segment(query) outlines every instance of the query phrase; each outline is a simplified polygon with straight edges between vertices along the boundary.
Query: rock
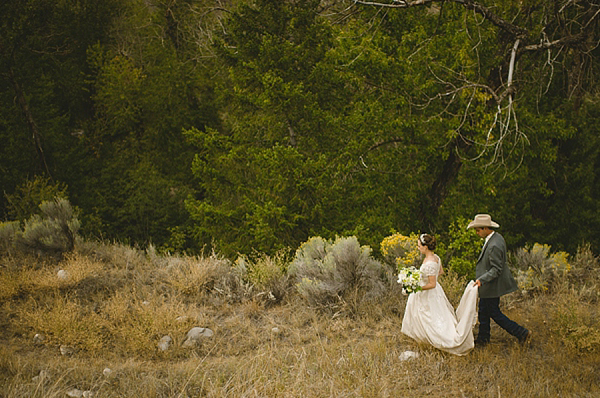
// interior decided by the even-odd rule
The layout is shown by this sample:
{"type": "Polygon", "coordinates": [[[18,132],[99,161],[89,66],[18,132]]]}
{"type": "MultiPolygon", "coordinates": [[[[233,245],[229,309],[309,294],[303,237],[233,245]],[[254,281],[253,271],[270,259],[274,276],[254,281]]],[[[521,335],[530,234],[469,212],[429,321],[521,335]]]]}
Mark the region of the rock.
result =
{"type": "Polygon", "coordinates": [[[67,391],[66,394],[68,397],[75,398],[79,398],[83,397],[83,391],[78,389],[73,388],[73,389],[67,391]]]}
{"type": "Polygon", "coordinates": [[[91,398],[95,395],[94,394],[92,391],[88,390],[84,391],[83,390],[82,397],[85,398],[91,398]]]}
{"type": "Polygon", "coordinates": [[[57,275],[60,280],[64,280],[68,279],[69,275],[68,275],[67,271],[61,269],[61,270],[58,271],[57,275]]]}
{"type": "Polygon", "coordinates": [[[109,377],[112,373],[112,370],[108,367],[103,370],[103,374],[105,377],[109,377]]]}
{"type": "Polygon", "coordinates": [[[41,370],[40,373],[32,378],[32,381],[36,382],[40,382],[43,381],[48,378],[48,374],[47,371],[43,370],[41,370]]]}
{"type": "Polygon", "coordinates": [[[68,356],[73,355],[74,351],[74,350],[72,347],[64,345],[61,345],[60,348],[60,353],[65,356],[68,356]]]}
{"type": "Polygon", "coordinates": [[[165,351],[170,347],[172,340],[173,339],[169,336],[167,335],[162,337],[158,344],[158,346],[161,351],[165,351]]]}
{"type": "Polygon", "coordinates": [[[211,337],[215,334],[210,328],[195,327],[188,331],[186,339],[183,344],[184,347],[192,347],[196,345],[201,338],[211,337]]]}
{"type": "Polygon", "coordinates": [[[148,301],[144,301],[143,300],[142,305],[146,306],[150,305],[150,302],[148,301]]]}
{"type": "Polygon", "coordinates": [[[275,334],[279,334],[280,333],[280,329],[278,327],[274,327],[270,330],[275,334]]]}
{"type": "Polygon", "coordinates": [[[37,333],[37,334],[34,335],[33,340],[34,344],[39,344],[43,343],[44,340],[45,342],[45,336],[42,334],[37,333]]]}
{"type": "Polygon", "coordinates": [[[419,357],[419,355],[417,352],[411,351],[405,351],[399,356],[399,360],[401,361],[405,361],[415,359],[419,357]]]}

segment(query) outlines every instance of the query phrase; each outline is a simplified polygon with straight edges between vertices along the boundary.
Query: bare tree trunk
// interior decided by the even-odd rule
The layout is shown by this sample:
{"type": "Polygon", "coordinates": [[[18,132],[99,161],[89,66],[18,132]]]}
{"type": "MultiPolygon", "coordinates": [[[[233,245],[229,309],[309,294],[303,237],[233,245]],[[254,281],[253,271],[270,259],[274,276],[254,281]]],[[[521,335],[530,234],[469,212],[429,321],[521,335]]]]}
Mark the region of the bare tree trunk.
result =
{"type": "Polygon", "coordinates": [[[166,6],[165,14],[166,20],[166,35],[167,35],[177,51],[179,50],[180,46],[180,41],[179,22],[176,18],[174,10],[176,6],[176,0],[171,0],[166,6]]]}
{"type": "Polygon", "coordinates": [[[48,167],[41,142],[41,137],[39,130],[28,105],[25,94],[21,86],[18,82],[15,76],[12,68],[10,68],[10,77],[15,93],[17,101],[25,118],[33,139],[34,145],[40,161],[47,175],[52,179],[52,176],[48,167]]]}
{"type": "Polygon", "coordinates": [[[442,169],[432,184],[424,198],[420,207],[419,221],[424,231],[435,231],[436,227],[435,222],[439,213],[439,209],[446,198],[450,187],[455,181],[459,173],[462,166],[462,161],[457,151],[470,145],[458,136],[455,140],[455,144],[444,164],[442,169]]]}

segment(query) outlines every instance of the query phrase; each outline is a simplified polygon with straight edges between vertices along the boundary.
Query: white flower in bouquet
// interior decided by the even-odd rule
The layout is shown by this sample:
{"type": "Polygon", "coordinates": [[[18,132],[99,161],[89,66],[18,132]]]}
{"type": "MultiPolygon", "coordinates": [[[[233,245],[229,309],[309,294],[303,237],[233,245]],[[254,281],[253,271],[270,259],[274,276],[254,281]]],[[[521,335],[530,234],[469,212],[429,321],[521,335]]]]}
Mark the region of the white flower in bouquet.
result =
{"type": "Polygon", "coordinates": [[[420,270],[414,267],[408,267],[404,268],[401,268],[398,277],[398,281],[402,286],[402,290],[403,294],[408,294],[417,292],[422,290],[421,281],[421,274],[420,270]]]}

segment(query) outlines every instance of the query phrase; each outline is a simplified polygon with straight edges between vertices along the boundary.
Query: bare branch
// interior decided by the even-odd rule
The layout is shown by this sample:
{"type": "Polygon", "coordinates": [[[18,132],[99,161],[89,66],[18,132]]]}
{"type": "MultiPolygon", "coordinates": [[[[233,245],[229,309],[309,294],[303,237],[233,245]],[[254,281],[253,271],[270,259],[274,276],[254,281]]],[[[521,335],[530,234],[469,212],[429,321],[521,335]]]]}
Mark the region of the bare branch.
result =
{"type": "Polygon", "coordinates": [[[357,4],[392,8],[406,8],[424,6],[433,3],[442,3],[446,1],[456,3],[483,16],[487,20],[496,26],[508,32],[515,37],[527,37],[528,31],[501,18],[490,10],[490,9],[478,3],[471,0],[415,0],[411,1],[391,0],[392,3],[355,0],[353,1],[357,4]]]}
{"type": "Polygon", "coordinates": [[[25,118],[32,137],[35,148],[41,163],[50,179],[53,179],[52,175],[48,166],[42,144],[41,138],[41,134],[29,106],[24,90],[18,81],[16,76],[11,66],[9,70],[9,74],[18,104],[25,118]]]}
{"type": "MultiPolygon", "coordinates": [[[[520,125],[516,106],[518,82],[527,84],[527,80],[514,78],[521,72],[517,67],[517,62],[523,54],[548,53],[540,68],[548,72],[534,75],[534,80],[550,78],[544,85],[547,92],[553,79],[555,65],[562,63],[561,70],[569,70],[567,93],[573,95],[580,96],[586,91],[585,84],[594,80],[597,70],[594,65],[593,49],[600,45],[597,33],[600,5],[597,1],[577,0],[558,0],[548,8],[544,5],[538,6],[533,3],[528,6],[522,4],[516,8],[516,14],[503,19],[491,2],[486,2],[490,8],[482,4],[484,0],[352,0],[354,4],[360,5],[404,9],[419,7],[433,7],[445,3],[454,3],[475,14],[475,26],[480,27],[484,21],[504,32],[499,42],[502,51],[507,35],[513,44],[496,69],[502,71],[507,63],[507,73],[503,71],[500,85],[494,78],[487,80],[480,70],[477,77],[462,73],[460,68],[449,69],[441,65],[426,66],[441,88],[435,93],[420,92],[421,104],[412,104],[421,109],[427,108],[435,101],[443,102],[442,109],[436,111],[432,119],[446,114],[456,120],[455,134],[465,142],[469,142],[468,148],[477,148],[476,155],[467,160],[475,160],[489,155],[489,162],[486,167],[503,168],[508,172],[508,159],[521,150],[520,164],[523,160],[523,149],[530,141],[520,125]],[[476,91],[483,91],[491,96],[496,105],[492,121],[486,126],[487,135],[479,141],[468,132],[467,123],[475,117],[476,91]],[[538,37],[532,37],[528,29],[532,17],[537,19],[540,12],[542,28],[538,37]],[[576,61],[567,67],[565,62],[567,58],[576,61]],[[459,111],[455,106],[459,100],[464,100],[459,111]],[[508,80],[503,84],[504,76],[508,80]]],[[[430,42],[426,39],[417,45],[410,59],[430,42]]],[[[468,29],[469,25],[465,24],[469,38],[473,39],[468,29]]],[[[475,50],[481,41],[472,48],[475,50]]]]}
{"type": "Polygon", "coordinates": [[[576,44],[582,42],[586,36],[583,32],[577,35],[564,37],[553,41],[545,41],[537,44],[533,44],[522,47],[519,53],[530,51],[536,51],[565,46],[576,44]]]}
{"type": "Polygon", "coordinates": [[[517,39],[514,44],[511,53],[511,57],[509,67],[509,71],[507,84],[509,88],[511,87],[513,79],[514,66],[516,57],[517,50],[521,39],[517,39]]]}
{"type": "Polygon", "coordinates": [[[404,141],[403,139],[392,139],[390,140],[382,141],[372,145],[372,146],[368,148],[368,152],[369,152],[378,148],[384,146],[392,144],[400,143],[404,141]]]}

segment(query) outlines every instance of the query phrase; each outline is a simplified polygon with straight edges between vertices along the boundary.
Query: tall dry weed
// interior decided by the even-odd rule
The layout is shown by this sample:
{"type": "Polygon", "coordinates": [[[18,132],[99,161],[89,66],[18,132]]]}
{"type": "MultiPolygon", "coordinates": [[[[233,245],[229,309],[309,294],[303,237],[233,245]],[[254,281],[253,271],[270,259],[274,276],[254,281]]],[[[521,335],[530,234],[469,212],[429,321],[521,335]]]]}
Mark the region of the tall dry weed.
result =
{"type": "Polygon", "coordinates": [[[571,262],[571,271],[569,274],[569,283],[578,290],[580,299],[590,303],[598,303],[600,300],[600,271],[600,258],[594,254],[589,244],[583,244],[578,249],[571,262]]]}
{"type": "Polygon", "coordinates": [[[110,336],[110,345],[105,347],[123,355],[131,355],[147,357],[153,357],[159,354],[158,343],[162,337],[168,335],[173,339],[173,347],[179,356],[182,351],[177,351],[179,346],[183,341],[188,330],[195,326],[210,326],[205,324],[206,320],[202,314],[176,297],[167,297],[157,294],[152,295],[136,296],[135,292],[121,292],[116,294],[98,310],[105,321],[106,329],[110,336]]]}
{"type": "Polygon", "coordinates": [[[85,257],[88,257],[96,261],[106,264],[108,268],[113,268],[127,270],[136,269],[147,266],[147,260],[144,251],[128,245],[116,242],[90,241],[83,241],[75,247],[75,251],[85,257]]]}
{"type": "Polygon", "coordinates": [[[166,260],[160,269],[161,279],[165,281],[173,290],[183,295],[195,298],[201,298],[203,294],[212,292],[216,289],[223,291],[230,284],[228,280],[232,277],[233,270],[230,262],[214,254],[208,257],[186,256],[165,256],[166,260]]]}
{"type": "Polygon", "coordinates": [[[21,232],[21,225],[19,221],[13,221],[11,222],[0,222],[0,255],[7,255],[11,256],[16,254],[16,243],[19,236],[21,232]]]}
{"type": "Polygon", "coordinates": [[[47,299],[41,304],[31,298],[21,306],[17,312],[18,320],[18,330],[24,335],[32,339],[35,334],[41,334],[45,336],[44,345],[57,348],[62,345],[69,346],[74,349],[84,349],[90,352],[97,352],[104,347],[105,338],[108,337],[104,332],[106,321],[89,307],[67,296],[53,295],[52,299],[47,299]]]}
{"type": "Polygon", "coordinates": [[[444,268],[444,272],[439,278],[439,282],[442,286],[445,292],[448,299],[455,308],[457,307],[464,293],[465,289],[469,282],[469,279],[465,276],[460,274],[456,271],[450,268],[444,268]]]}
{"type": "Polygon", "coordinates": [[[239,276],[254,290],[253,295],[254,299],[260,299],[269,304],[275,304],[282,301],[290,288],[289,279],[287,270],[289,262],[287,250],[281,250],[272,256],[259,253],[252,256],[239,256],[235,263],[235,268],[239,276]]]}
{"type": "MultiPolygon", "coordinates": [[[[311,397],[374,396],[379,397],[422,395],[483,397],[596,396],[600,393],[598,349],[595,338],[598,327],[596,301],[584,290],[598,280],[582,271],[579,279],[565,278],[550,294],[518,295],[502,301],[506,314],[535,332],[532,346],[522,347],[507,333],[493,325],[491,345],[460,358],[414,342],[400,332],[406,297],[388,288],[376,298],[364,299],[368,284],[357,283],[340,294],[335,311],[317,311],[290,287],[284,300],[270,306],[256,294],[268,286],[258,272],[252,278],[225,260],[218,257],[168,256],[124,248],[97,247],[86,255],[80,250],[58,263],[4,267],[0,273],[0,291],[4,301],[0,307],[0,395],[7,398],[26,397],[61,397],[74,388],[93,392],[94,397],[222,397],[226,396],[311,397]],[[187,331],[195,326],[212,328],[214,335],[191,349],[181,347],[187,331]],[[164,352],[156,345],[164,334],[172,337],[174,343],[164,352]],[[58,348],[63,343],[76,348],[71,356],[62,356],[58,348]],[[58,268],[70,271],[71,281],[55,279],[58,268]],[[420,355],[409,362],[398,359],[408,349],[420,355]],[[43,343],[33,343],[34,333],[47,335],[43,343]]],[[[439,280],[453,304],[459,300],[467,280],[448,270],[439,280]]],[[[258,266],[267,272],[277,263],[271,258],[258,266]]],[[[307,251],[307,258],[323,259],[316,245],[312,255],[307,251]]],[[[335,261],[360,258],[343,252],[335,261]]],[[[581,263],[589,261],[589,254],[581,254],[581,263]]],[[[586,268],[573,265],[573,271],[586,268]]]]}
{"type": "Polygon", "coordinates": [[[26,292],[31,290],[32,280],[37,277],[38,273],[36,270],[24,267],[7,267],[0,272],[0,302],[3,302],[24,294],[26,292]]]}

